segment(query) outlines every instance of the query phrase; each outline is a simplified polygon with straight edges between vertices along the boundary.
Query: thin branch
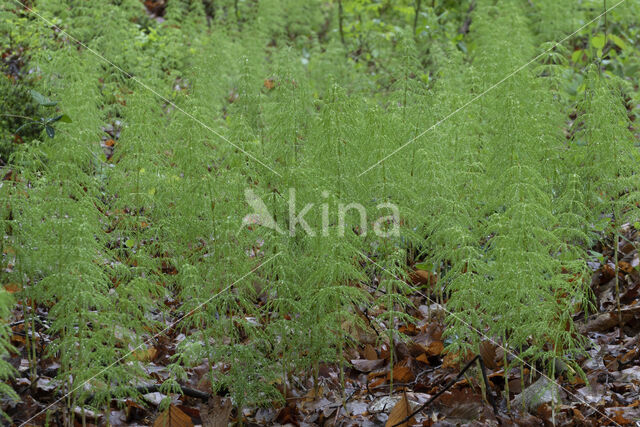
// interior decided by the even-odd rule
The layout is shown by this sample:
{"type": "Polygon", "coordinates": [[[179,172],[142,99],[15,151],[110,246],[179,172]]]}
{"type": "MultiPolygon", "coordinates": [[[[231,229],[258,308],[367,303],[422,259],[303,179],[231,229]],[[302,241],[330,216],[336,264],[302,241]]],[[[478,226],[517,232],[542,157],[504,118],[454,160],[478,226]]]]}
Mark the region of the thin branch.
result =
{"type": "Polygon", "coordinates": [[[8,114],[0,114],[0,116],[7,117],[20,118],[29,120],[35,122],[39,122],[29,117],[20,115],[8,114]]]}
{"type": "MultiPolygon", "coordinates": [[[[199,399],[205,402],[213,395],[208,393],[195,389],[180,385],[179,386],[183,395],[199,399]]],[[[135,387],[136,391],[141,394],[145,394],[157,392],[160,392],[161,386],[160,384],[149,384],[135,387]]],[[[86,403],[90,403],[97,396],[94,394],[92,394],[87,398],[86,403]]],[[[224,389],[217,395],[224,396],[228,396],[228,390],[224,389]]]]}
{"type": "Polygon", "coordinates": [[[424,410],[440,396],[455,384],[464,374],[475,361],[479,359],[487,396],[487,397],[493,408],[495,414],[497,414],[497,408],[490,389],[486,374],[486,370],[481,355],[476,355],[473,359],[468,362],[454,379],[449,382],[446,386],[433,396],[426,402],[402,420],[392,426],[393,427],[397,427],[407,422],[416,415],[424,410]]]}

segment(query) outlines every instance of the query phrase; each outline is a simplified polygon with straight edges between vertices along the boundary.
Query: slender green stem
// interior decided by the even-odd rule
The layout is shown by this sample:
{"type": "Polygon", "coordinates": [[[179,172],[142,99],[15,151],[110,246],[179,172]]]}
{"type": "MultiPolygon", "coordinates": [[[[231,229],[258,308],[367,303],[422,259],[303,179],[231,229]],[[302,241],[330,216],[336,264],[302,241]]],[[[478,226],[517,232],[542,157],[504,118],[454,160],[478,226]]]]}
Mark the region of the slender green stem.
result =
{"type": "Polygon", "coordinates": [[[614,250],[615,272],[615,283],[616,303],[618,315],[618,319],[619,335],[622,339],[623,335],[623,322],[621,310],[620,296],[619,275],[619,235],[617,229],[615,231],[615,245],[614,250]]]}
{"type": "Polygon", "coordinates": [[[416,0],[415,12],[414,13],[413,32],[415,38],[416,35],[417,25],[421,7],[421,0],[416,0]]]}
{"type": "Polygon", "coordinates": [[[344,34],[343,23],[343,18],[344,20],[343,13],[344,15],[342,0],[338,0],[338,11],[339,31],[340,37],[342,44],[346,46],[344,34]]]}

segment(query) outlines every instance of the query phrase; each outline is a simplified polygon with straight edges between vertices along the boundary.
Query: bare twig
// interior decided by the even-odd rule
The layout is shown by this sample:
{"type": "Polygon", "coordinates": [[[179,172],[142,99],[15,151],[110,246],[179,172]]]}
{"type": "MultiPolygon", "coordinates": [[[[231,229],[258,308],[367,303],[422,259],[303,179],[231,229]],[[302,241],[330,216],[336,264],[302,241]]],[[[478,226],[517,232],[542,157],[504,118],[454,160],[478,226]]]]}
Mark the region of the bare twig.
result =
{"type": "Polygon", "coordinates": [[[446,386],[433,396],[426,402],[402,420],[392,426],[393,427],[399,426],[407,422],[416,415],[425,409],[441,395],[454,385],[464,374],[475,361],[479,360],[487,394],[487,398],[492,406],[495,414],[497,414],[497,408],[490,389],[486,374],[486,370],[481,355],[477,355],[466,364],[456,377],[449,382],[446,386]]]}

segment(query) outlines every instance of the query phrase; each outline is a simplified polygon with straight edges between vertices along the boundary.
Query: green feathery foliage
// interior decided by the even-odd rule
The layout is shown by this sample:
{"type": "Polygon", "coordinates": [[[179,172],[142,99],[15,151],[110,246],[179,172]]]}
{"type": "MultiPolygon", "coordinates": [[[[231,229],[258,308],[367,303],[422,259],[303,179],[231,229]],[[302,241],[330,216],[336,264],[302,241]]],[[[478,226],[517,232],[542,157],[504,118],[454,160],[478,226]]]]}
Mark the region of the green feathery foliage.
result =
{"type": "MultiPolygon", "coordinates": [[[[554,45],[590,16],[597,2],[567,5],[552,1],[493,0],[416,2],[263,0],[259,2],[172,0],[151,17],[138,0],[91,3],[68,0],[32,1],[37,12],[82,42],[83,46],[26,11],[0,5],[0,39],[12,52],[29,51],[19,78],[0,77],[3,113],[30,117],[38,114],[28,97],[30,88],[60,103],[51,109],[73,118],[48,139],[41,127],[23,136],[23,145],[11,141],[23,117],[0,117],[0,154],[3,180],[0,189],[4,283],[15,283],[21,290],[14,296],[25,319],[30,374],[34,381],[39,357],[59,358],[58,395],[66,395],[66,424],[73,424],[73,407],[105,408],[112,398],[136,397],[135,387],[150,381],[143,356],[167,335],[180,339],[161,390],[178,393],[193,367],[206,366],[212,391],[227,390],[238,409],[285,399],[281,389],[295,376],[319,388],[322,363],[338,363],[344,381],[345,356],[365,324],[359,313],[370,309],[381,341],[390,349],[391,366],[398,362],[393,349],[404,339],[398,328],[411,322],[415,292],[432,295],[447,308],[447,351],[464,355],[489,337],[519,357],[505,359],[505,368],[538,361],[553,375],[556,358],[571,366],[584,347],[571,318],[577,306],[591,310],[586,252],[597,240],[611,237],[623,223],[637,221],[637,152],[627,109],[634,85],[620,78],[634,70],[633,50],[614,37],[630,19],[619,11],[580,32],[577,44],[554,45]],[[437,289],[410,286],[409,271],[419,265],[438,278],[437,289]],[[258,198],[273,218],[272,228],[250,215],[258,198]],[[46,327],[52,341],[45,346],[35,338],[46,327]],[[521,67],[543,52],[534,64],[521,67]]],[[[6,290],[0,292],[0,357],[12,352],[7,324],[13,302],[6,290]]],[[[0,377],[6,382],[16,372],[0,358],[0,377]]],[[[16,398],[8,384],[1,385],[0,395],[16,398]]]]}
{"type": "MultiPolygon", "coordinates": [[[[16,372],[12,365],[5,360],[10,354],[16,352],[10,341],[11,331],[8,320],[10,317],[12,308],[14,301],[11,295],[4,288],[0,292],[0,319],[2,323],[0,326],[0,378],[3,382],[0,385],[0,394],[3,400],[12,401],[18,401],[19,397],[9,384],[7,384],[8,380],[14,376],[16,372]]],[[[10,421],[10,417],[2,411],[0,411],[0,416],[4,417],[6,421],[10,421]]]]}

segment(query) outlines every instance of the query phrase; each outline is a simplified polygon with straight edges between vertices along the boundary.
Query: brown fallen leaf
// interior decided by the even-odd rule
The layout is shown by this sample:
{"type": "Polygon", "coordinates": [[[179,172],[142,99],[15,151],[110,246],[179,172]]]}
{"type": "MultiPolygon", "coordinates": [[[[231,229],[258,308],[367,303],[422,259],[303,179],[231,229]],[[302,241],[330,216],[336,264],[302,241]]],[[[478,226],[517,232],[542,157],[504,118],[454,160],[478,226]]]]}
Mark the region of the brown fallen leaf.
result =
{"type": "MultiPolygon", "coordinates": [[[[411,407],[405,392],[402,397],[396,404],[389,415],[389,417],[384,427],[390,427],[394,426],[402,421],[411,414],[411,407]]],[[[399,425],[399,427],[407,427],[411,424],[415,423],[415,419],[411,418],[410,420],[399,425]]]]}
{"type": "Polygon", "coordinates": [[[620,357],[620,362],[625,363],[625,364],[630,362],[635,359],[640,351],[640,348],[633,348],[626,353],[620,357]]]}
{"type": "Polygon", "coordinates": [[[311,387],[310,389],[304,397],[304,401],[307,402],[311,402],[319,399],[323,397],[324,393],[324,388],[320,386],[321,387],[311,387]]]}
{"type": "Polygon", "coordinates": [[[619,248],[620,252],[626,255],[630,253],[635,250],[635,246],[633,243],[622,240],[620,243],[619,248]]]}
{"type": "Polygon", "coordinates": [[[427,364],[429,364],[428,357],[426,353],[423,353],[416,357],[417,362],[418,361],[427,364]]]}
{"type": "Polygon", "coordinates": [[[581,422],[581,423],[585,422],[585,418],[581,412],[576,408],[572,408],[572,410],[573,416],[575,420],[581,422]]]}
{"type": "Polygon", "coordinates": [[[371,327],[367,325],[355,324],[351,322],[345,321],[342,325],[342,329],[348,334],[352,336],[355,340],[363,344],[368,344],[375,345],[378,339],[378,335],[371,327]]]}
{"type": "Polygon", "coordinates": [[[363,352],[363,356],[368,360],[376,360],[378,359],[378,355],[374,348],[371,344],[366,344],[364,349],[363,352]]]}
{"type": "Polygon", "coordinates": [[[410,276],[411,281],[415,284],[431,285],[432,286],[436,284],[437,280],[437,276],[429,271],[423,270],[418,269],[411,273],[410,276]]]}
{"type": "Polygon", "coordinates": [[[493,370],[497,368],[496,357],[496,349],[494,344],[488,341],[484,341],[480,343],[479,350],[480,355],[484,364],[488,369],[493,370]]]}
{"type": "MultiPolygon", "coordinates": [[[[587,323],[580,326],[578,330],[582,333],[591,332],[604,332],[618,325],[618,313],[614,311],[601,314],[587,323]]],[[[622,319],[623,323],[630,321],[636,316],[640,314],[640,305],[623,308],[621,311],[622,319]]]]}
{"type": "Polygon", "coordinates": [[[626,273],[631,273],[634,271],[634,267],[629,263],[624,261],[621,261],[617,264],[619,265],[619,269],[626,273]]]}
{"type": "Polygon", "coordinates": [[[137,360],[144,362],[153,362],[158,352],[158,350],[154,347],[150,347],[146,349],[141,349],[137,351],[134,352],[133,355],[137,360]]]}
{"type": "Polygon", "coordinates": [[[297,419],[298,417],[298,411],[295,402],[291,402],[279,412],[276,419],[280,424],[284,425],[289,424],[298,425],[297,419]]]}
{"type": "Polygon", "coordinates": [[[369,389],[374,389],[381,386],[385,384],[386,380],[386,377],[378,377],[374,379],[373,380],[368,386],[369,389]]]}
{"type": "Polygon", "coordinates": [[[397,365],[393,369],[388,375],[388,379],[391,380],[391,372],[393,375],[393,382],[408,383],[414,380],[414,376],[411,370],[408,366],[397,365]]]}
{"type": "Polygon", "coordinates": [[[224,399],[217,395],[213,395],[206,404],[200,407],[200,416],[203,423],[203,427],[227,427],[233,406],[230,398],[224,399]]]}
{"type": "Polygon", "coordinates": [[[442,394],[434,404],[434,408],[448,420],[456,425],[466,424],[478,419],[485,405],[481,394],[470,387],[466,387],[460,388],[455,386],[442,394]]]}
{"type": "Polygon", "coordinates": [[[430,343],[429,343],[426,349],[426,353],[431,356],[438,356],[442,353],[444,349],[444,345],[442,341],[437,340],[430,343]]]}
{"type": "Polygon", "coordinates": [[[421,354],[426,353],[427,356],[440,356],[444,349],[444,345],[442,341],[438,340],[428,341],[425,343],[420,343],[414,342],[410,344],[409,350],[409,354],[415,357],[419,356],[421,354]]]}
{"type": "Polygon", "coordinates": [[[153,427],[193,427],[194,425],[190,417],[174,405],[170,405],[168,409],[163,412],[158,416],[154,422],[153,427]]]}
{"type": "Polygon", "coordinates": [[[410,323],[406,325],[403,325],[397,330],[401,333],[406,335],[413,336],[417,335],[419,331],[415,324],[410,323]]]}
{"type": "Polygon", "coordinates": [[[474,356],[471,352],[467,352],[466,355],[461,355],[463,354],[457,353],[447,352],[444,356],[442,366],[443,369],[447,369],[451,368],[458,369],[460,366],[460,364],[472,359],[474,356]]]}
{"type": "Polygon", "coordinates": [[[125,411],[125,417],[128,422],[134,419],[143,417],[147,410],[142,406],[133,400],[127,399],[125,402],[124,413],[125,411]]]}
{"type": "Polygon", "coordinates": [[[354,359],[350,361],[355,369],[360,372],[367,373],[375,370],[380,368],[385,364],[383,359],[370,360],[366,359],[354,359]]]}
{"type": "Polygon", "coordinates": [[[264,80],[264,87],[269,90],[273,89],[275,87],[275,83],[273,79],[271,78],[269,78],[264,80]]]}
{"type": "Polygon", "coordinates": [[[5,290],[9,293],[13,294],[21,291],[21,285],[16,283],[8,283],[4,285],[5,290]]]}
{"type": "Polygon", "coordinates": [[[22,336],[24,335],[17,334],[13,334],[10,340],[12,345],[17,346],[25,345],[26,343],[26,337],[22,336]]]}
{"type": "Polygon", "coordinates": [[[606,283],[610,280],[615,277],[615,269],[610,264],[606,264],[601,267],[600,280],[600,284],[602,284],[606,283]]]}

